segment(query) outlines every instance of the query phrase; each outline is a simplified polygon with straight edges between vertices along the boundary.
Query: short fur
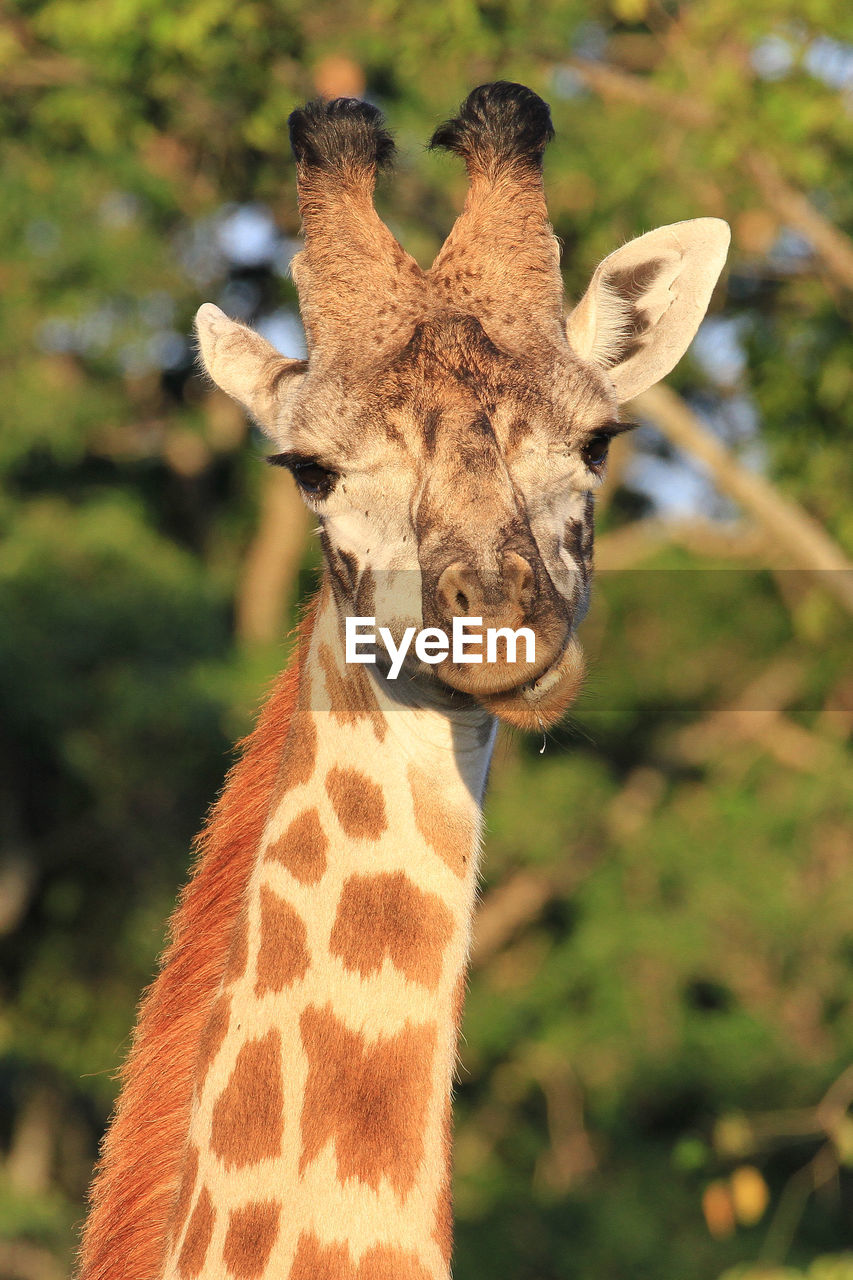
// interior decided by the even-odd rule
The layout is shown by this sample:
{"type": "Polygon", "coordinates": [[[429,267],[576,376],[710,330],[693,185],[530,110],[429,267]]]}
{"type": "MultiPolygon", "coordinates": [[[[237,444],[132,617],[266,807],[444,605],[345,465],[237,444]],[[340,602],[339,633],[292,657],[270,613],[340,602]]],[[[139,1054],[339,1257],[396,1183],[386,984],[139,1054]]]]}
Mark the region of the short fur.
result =
{"type": "Polygon", "coordinates": [[[244,741],[242,757],[229,774],[226,785],[198,839],[194,874],[184,891],[170,926],[170,941],[163,955],[158,976],[143,998],[132,1048],[122,1072],[123,1089],[114,1119],[103,1145],[99,1170],[91,1192],[92,1207],[82,1244],[80,1280],[154,1280],[163,1264],[171,1214],[177,1193],[200,1042],[224,968],[231,938],[266,819],[295,703],[300,669],[295,661],[276,683],[252,734],[244,741]]]}
{"type": "Polygon", "coordinates": [[[503,81],[476,87],[460,107],[459,114],[438,127],[432,135],[429,147],[449,150],[463,157],[470,172],[482,172],[493,176],[501,167],[520,161],[541,170],[545,146],[555,137],[548,104],[525,86],[503,81]]]}
{"type": "Polygon", "coordinates": [[[309,351],[316,362],[327,355],[338,366],[357,345],[366,344],[378,354],[404,338],[422,274],[414,260],[405,254],[376,213],[371,199],[378,170],[391,164],[395,146],[379,111],[369,104],[353,99],[338,99],[330,102],[316,101],[290,114],[290,137],[297,164],[297,189],[305,236],[305,249],[292,260],[291,270],[298,289],[309,351]],[[363,281],[372,276],[373,289],[366,294],[363,281]],[[389,317],[388,308],[392,297],[397,316],[389,317]],[[401,267],[406,273],[400,284],[401,267]]]}
{"type": "Polygon", "coordinates": [[[381,111],[369,104],[358,99],[340,98],[329,102],[316,100],[292,112],[288,121],[291,145],[297,162],[301,166],[319,168],[331,172],[340,172],[349,169],[384,169],[392,163],[395,151],[394,139],[385,127],[381,111]]]}
{"type": "Polygon", "coordinates": [[[445,293],[447,302],[478,317],[497,346],[527,357],[559,349],[563,339],[563,287],[559,267],[559,248],[548,220],[543,184],[543,152],[554,134],[548,105],[527,87],[505,82],[475,88],[460,108],[458,115],[436,130],[429,145],[446,149],[463,156],[471,182],[464,208],[429,272],[435,291],[445,293]]]}

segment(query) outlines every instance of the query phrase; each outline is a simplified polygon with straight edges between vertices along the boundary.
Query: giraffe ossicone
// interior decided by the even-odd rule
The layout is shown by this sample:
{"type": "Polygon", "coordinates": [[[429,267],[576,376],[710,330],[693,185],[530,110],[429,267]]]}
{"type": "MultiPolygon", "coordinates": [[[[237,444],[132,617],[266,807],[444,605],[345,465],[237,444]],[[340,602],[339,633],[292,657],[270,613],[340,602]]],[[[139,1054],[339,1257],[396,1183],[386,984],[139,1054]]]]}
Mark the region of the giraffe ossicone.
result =
{"type": "Polygon", "coordinates": [[[463,157],[471,180],[464,207],[431,268],[424,270],[399,246],[372,206],[375,173],[390,162],[394,147],[376,108],[355,99],[312,104],[290,117],[306,246],[293,263],[308,344],[307,361],[287,360],[256,333],[206,303],[196,317],[202,359],[212,380],[256,417],[319,519],[326,571],[289,672],[282,677],[200,838],[198,862],[175,916],[161,972],[143,1003],[116,1114],[104,1145],[81,1256],[80,1280],[449,1280],[451,1247],[449,1110],[475,894],[482,802],[497,717],[527,729],[553,724],[579,692],[583,667],[576,631],[586,609],[591,574],[593,501],[612,437],[624,428],[618,406],[669,372],[692,340],[726,257],[727,225],[706,217],[659,229],[621,247],[600,264],[582,301],[566,317],[555,241],[545,209],[541,158],[553,131],[547,105],[527,88],[501,82],[476,89],[432,142],[463,157]],[[478,664],[408,645],[392,677],[387,648],[399,654],[406,634],[452,630],[460,619],[471,634],[530,632],[534,646],[478,664]],[[392,641],[371,665],[346,662],[347,622],[372,617],[392,641]]]}

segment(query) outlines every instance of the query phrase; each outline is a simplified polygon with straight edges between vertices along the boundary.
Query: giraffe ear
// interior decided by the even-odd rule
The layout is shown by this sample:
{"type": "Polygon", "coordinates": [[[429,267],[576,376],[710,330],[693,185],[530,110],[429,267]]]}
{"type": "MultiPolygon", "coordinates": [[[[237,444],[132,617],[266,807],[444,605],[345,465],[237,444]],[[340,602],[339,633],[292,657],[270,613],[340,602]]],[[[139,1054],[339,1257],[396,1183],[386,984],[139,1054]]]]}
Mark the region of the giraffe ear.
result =
{"type": "Polygon", "coordinates": [[[280,443],[283,412],[306,374],[307,364],[304,360],[286,358],[258,333],[246,326],[230,319],[215,305],[206,302],[198,311],[195,318],[195,327],[203,365],[214,383],[246,409],[271,439],[280,443]]]}
{"type": "Polygon", "coordinates": [[[607,371],[620,403],[635,397],[669,373],[686,351],[704,317],[713,290],[726,259],[730,238],[729,224],[715,218],[700,218],[659,228],[627,243],[603,260],[594,273],[590,286],[567,320],[567,337],[575,353],[607,371]]]}

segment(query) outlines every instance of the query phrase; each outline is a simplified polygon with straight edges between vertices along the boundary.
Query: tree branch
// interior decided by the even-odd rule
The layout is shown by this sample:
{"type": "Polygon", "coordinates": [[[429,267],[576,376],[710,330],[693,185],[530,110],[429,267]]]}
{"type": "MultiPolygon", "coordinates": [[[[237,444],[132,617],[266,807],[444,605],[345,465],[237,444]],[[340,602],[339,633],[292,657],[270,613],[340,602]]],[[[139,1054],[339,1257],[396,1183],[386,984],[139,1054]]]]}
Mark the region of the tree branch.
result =
{"type": "Polygon", "coordinates": [[[742,466],[702,423],[680,396],[667,386],[660,383],[632,401],[634,411],[649,418],[671,442],[701,461],[708,469],[717,487],[750,512],[772,537],[775,544],[789,556],[792,566],[812,573],[849,613],[853,613],[853,565],[842,550],[817,522],[796,503],[780,494],[766,479],[742,466]]]}
{"type": "Polygon", "coordinates": [[[597,572],[634,568],[666,546],[679,545],[698,556],[762,562],[766,560],[772,545],[766,534],[750,523],[731,528],[700,518],[681,520],[641,518],[602,535],[595,542],[595,567],[597,572]]]}
{"type": "Polygon", "coordinates": [[[236,630],[238,638],[246,645],[267,644],[281,636],[284,610],[294,587],[305,544],[308,514],[291,477],[280,468],[268,467],[263,480],[260,521],[255,537],[248,550],[236,603],[236,630]]]}
{"type": "Polygon", "coordinates": [[[23,1239],[0,1241],[0,1276],[13,1277],[17,1280],[64,1280],[66,1273],[55,1257],[46,1249],[23,1239]]]}
{"type": "MultiPolygon", "coordinates": [[[[853,291],[853,242],[816,209],[806,196],[785,179],[771,156],[755,148],[747,148],[740,156],[740,167],[759,188],[766,203],[784,224],[799,232],[809,240],[828,273],[847,289],[853,291]]],[[[604,99],[620,102],[651,110],[693,129],[711,128],[720,125],[719,116],[713,108],[700,100],[661,88],[650,80],[607,65],[574,58],[568,64],[585,85],[604,99]]]]}
{"type": "Polygon", "coordinates": [[[537,918],[557,890],[551,878],[544,873],[522,870],[489,892],[476,916],[472,952],[472,966],[484,965],[521,929],[537,918]]]}
{"type": "Polygon", "coordinates": [[[782,175],[775,160],[762,152],[749,149],[741,158],[742,165],[757,184],[765,201],[784,224],[800,232],[811,244],[824,266],[836,281],[853,292],[853,242],[818,211],[803,194],[794,188],[782,175]]]}
{"type": "Polygon", "coordinates": [[[567,64],[588,88],[603,98],[653,110],[692,128],[710,127],[715,121],[715,114],[709,106],[698,100],[662,88],[649,80],[603,63],[574,58],[568,60],[567,64]]]}

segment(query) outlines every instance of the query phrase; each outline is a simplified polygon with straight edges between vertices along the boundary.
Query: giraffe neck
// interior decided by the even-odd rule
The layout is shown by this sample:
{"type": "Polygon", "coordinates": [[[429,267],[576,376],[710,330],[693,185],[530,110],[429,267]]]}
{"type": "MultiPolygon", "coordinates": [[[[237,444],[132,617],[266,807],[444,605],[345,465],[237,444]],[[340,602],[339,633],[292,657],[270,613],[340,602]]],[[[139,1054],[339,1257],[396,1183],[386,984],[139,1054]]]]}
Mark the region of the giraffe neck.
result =
{"type": "Polygon", "coordinates": [[[190,1128],[164,1276],[170,1280],[231,1276],[296,1280],[448,1280],[450,1247],[450,1098],[475,890],[481,800],[493,737],[492,721],[482,711],[427,707],[411,689],[399,693],[369,669],[345,664],[339,620],[330,591],[324,589],[302,668],[298,704],[223,977],[200,1048],[190,1128]]]}

